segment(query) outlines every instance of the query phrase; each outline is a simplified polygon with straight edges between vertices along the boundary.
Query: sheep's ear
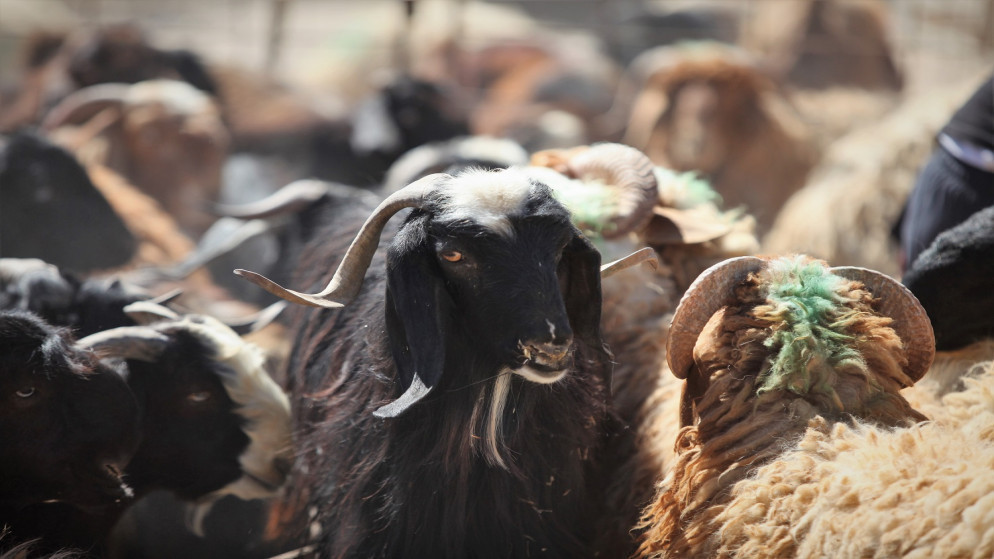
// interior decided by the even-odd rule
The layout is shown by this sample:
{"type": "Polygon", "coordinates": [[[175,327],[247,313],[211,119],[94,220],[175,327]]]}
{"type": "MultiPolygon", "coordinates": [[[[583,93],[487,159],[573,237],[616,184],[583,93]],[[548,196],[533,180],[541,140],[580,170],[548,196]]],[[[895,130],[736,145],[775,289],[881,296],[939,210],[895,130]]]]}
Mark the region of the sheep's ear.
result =
{"type": "Polygon", "coordinates": [[[600,254],[587,239],[581,236],[575,236],[565,248],[558,270],[563,298],[571,327],[575,335],[586,340],[599,339],[600,335],[599,327],[601,310],[600,254]]]}
{"type": "Polygon", "coordinates": [[[588,240],[578,234],[565,248],[558,270],[561,291],[568,318],[575,337],[584,341],[587,346],[600,354],[597,359],[604,361],[605,373],[604,380],[608,389],[610,385],[610,355],[602,341],[600,330],[601,306],[602,302],[601,293],[600,254],[588,240]]]}
{"type": "Polygon", "coordinates": [[[396,417],[425,397],[441,378],[445,359],[445,344],[452,304],[433,253],[424,241],[413,247],[394,249],[398,244],[396,239],[388,254],[387,273],[386,324],[402,395],[396,400],[377,409],[374,413],[377,417],[396,417]]]}

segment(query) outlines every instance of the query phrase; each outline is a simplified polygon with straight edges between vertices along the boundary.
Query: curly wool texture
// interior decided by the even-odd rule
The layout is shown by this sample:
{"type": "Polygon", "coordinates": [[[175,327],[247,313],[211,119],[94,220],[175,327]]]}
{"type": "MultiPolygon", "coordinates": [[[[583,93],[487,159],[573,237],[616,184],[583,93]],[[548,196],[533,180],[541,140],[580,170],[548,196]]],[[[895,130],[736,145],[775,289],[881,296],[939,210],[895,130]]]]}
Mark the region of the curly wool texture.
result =
{"type": "MultiPolygon", "coordinates": [[[[902,395],[917,409],[934,421],[948,422],[951,407],[946,405],[945,398],[948,396],[955,399],[963,396],[953,396],[966,390],[966,380],[991,374],[991,370],[994,365],[994,340],[982,340],[958,350],[947,352],[937,352],[933,363],[925,375],[913,386],[903,390],[902,395]]],[[[960,419],[954,420],[961,423],[960,419]]]]}
{"type": "MultiPolygon", "coordinates": [[[[753,253],[758,248],[754,219],[737,211],[724,212],[716,204],[718,197],[707,183],[688,173],[678,175],[657,166],[655,172],[660,185],[660,204],[674,208],[694,208],[702,219],[729,225],[729,231],[720,238],[704,243],[654,246],[660,265],[656,270],[639,267],[611,277],[603,282],[602,332],[615,357],[613,381],[614,409],[628,427],[616,442],[616,455],[624,458],[608,489],[608,505],[626,532],[636,522],[641,510],[652,501],[656,482],[674,463],[674,443],[680,429],[679,410],[682,382],[669,373],[665,361],[665,344],[673,311],[692,280],[708,267],[723,259],[753,253]],[[666,174],[673,175],[677,180],[666,180],[666,174]]],[[[644,245],[627,240],[604,243],[599,246],[606,259],[623,256],[644,245]]]]}
{"type": "Polygon", "coordinates": [[[929,422],[902,429],[890,430],[863,424],[852,427],[814,418],[799,445],[735,486],[731,502],[714,521],[720,527],[717,557],[845,557],[986,558],[994,555],[994,461],[992,378],[988,375],[986,385],[974,381],[968,391],[985,402],[987,410],[959,428],[929,422]]]}
{"type": "Polygon", "coordinates": [[[724,511],[731,488],[761,466],[772,461],[804,433],[809,421],[819,416],[832,423],[858,418],[893,427],[925,419],[899,395],[899,389],[911,383],[902,370],[907,364],[900,339],[890,326],[890,319],[874,313],[872,295],[855,281],[819,277],[821,273],[805,267],[825,265],[797,259],[774,260],[762,273],[751,275],[736,291],[738,302],[717,312],[701,332],[694,351],[697,369],[688,379],[684,397],[693,406],[694,422],[681,430],[676,442],[677,461],[661,485],[655,501],[644,513],[639,529],[643,530],[640,557],[705,557],[715,555],[715,519],[724,511]],[[814,316],[819,325],[828,329],[823,340],[808,347],[809,361],[787,356],[782,350],[797,336],[783,335],[781,341],[769,342],[777,332],[798,332],[798,326],[784,309],[790,286],[804,285],[802,277],[810,277],[818,287],[805,292],[806,307],[813,308],[821,298],[832,303],[814,316]],[[788,380],[799,374],[804,382],[786,382],[763,389],[773,362],[781,361],[788,380]],[[803,379],[805,372],[812,372],[817,378],[803,379]],[[831,359],[832,351],[846,358],[831,359]],[[788,368],[800,364],[807,366],[798,370],[788,368]]]}

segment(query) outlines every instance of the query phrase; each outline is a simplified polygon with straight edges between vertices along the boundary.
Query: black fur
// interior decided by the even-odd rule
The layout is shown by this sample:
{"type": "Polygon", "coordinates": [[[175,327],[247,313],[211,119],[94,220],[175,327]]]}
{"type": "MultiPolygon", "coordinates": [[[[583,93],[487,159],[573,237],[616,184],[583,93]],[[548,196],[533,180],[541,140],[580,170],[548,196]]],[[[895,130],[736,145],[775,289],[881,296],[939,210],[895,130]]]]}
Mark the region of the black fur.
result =
{"type": "Polygon", "coordinates": [[[125,480],[133,491],[133,497],[98,509],[82,509],[62,503],[36,504],[21,510],[15,525],[18,531],[42,538],[38,545],[40,550],[51,551],[66,548],[82,549],[103,556],[108,552],[107,540],[119,519],[135,501],[156,490],[167,491],[186,501],[193,501],[223,487],[241,476],[242,472],[238,459],[250,441],[242,429],[243,423],[218,376],[218,364],[212,361],[202,343],[186,332],[175,332],[167,349],[155,362],[127,360],[128,384],[140,407],[140,443],[124,471],[125,480]]]}
{"type": "Polygon", "coordinates": [[[961,348],[977,341],[994,337],[994,299],[991,295],[991,279],[994,275],[994,206],[977,212],[964,222],[940,234],[928,249],[921,253],[905,274],[902,281],[917,297],[928,314],[934,330],[937,351],[949,351],[961,348]]]}
{"type": "Polygon", "coordinates": [[[0,260],[0,310],[25,310],[35,313],[52,325],[71,328],[75,337],[80,338],[111,328],[135,325],[133,321],[123,311],[125,305],[150,298],[148,294],[113,279],[90,278],[82,281],[74,274],[51,267],[35,268],[19,273],[4,273],[10,263],[18,263],[17,259],[0,260]]]}
{"type": "MultiPolygon", "coordinates": [[[[509,214],[515,233],[509,238],[467,221],[443,220],[444,196],[412,212],[373,261],[358,299],[342,310],[301,310],[294,320],[295,345],[287,378],[297,415],[298,459],[283,514],[297,513],[297,528],[308,525],[307,509],[314,507],[321,530],[316,542],[321,557],[581,557],[593,555],[605,461],[601,454],[608,436],[610,359],[600,338],[599,255],[571,224],[567,211],[554,201],[545,185],[535,185],[524,206],[509,214]],[[506,407],[499,419],[503,432],[501,450],[507,469],[487,461],[483,437],[496,377],[502,369],[520,367],[524,359],[517,342],[551,337],[549,323],[554,324],[558,341],[573,340],[568,375],[555,384],[537,384],[512,373],[506,407]],[[416,373],[431,391],[393,418],[380,419],[372,414],[404,393],[416,373]],[[438,256],[445,250],[459,250],[464,260],[452,264],[438,256]]],[[[351,237],[340,230],[317,238],[305,255],[300,280],[323,286],[327,279],[313,272],[320,265],[325,273],[338,262],[351,237]]]]}
{"type": "Polygon", "coordinates": [[[84,169],[71,154],[37,135],[23,133],[12,136],[5,148],[0,148],[0,257],[39,258],[71,271],[82,272],[119,266],[129,261],[134,253],[137,242],[122,220],[92,183],[84,169]]]}
{"type": "Polygon", "coordinates": [[[209,351],[188,332],[171,332],[169,348],[153,362],[128,360],[128,383],[138,400],[142,410],[142,443],[127,468],[126,476],[138,496],[155,489],[165,489],[184,499],[194,500],[220,488],[240,477],[242,473],[238,458],[250,442],[243,429],[243,419],[238,414],[220,379],[221,365],[209,357],[209,351]]]}
{"type": "MultiPolygon", "coordinates": [[[[54,328],[31,313],[4,310],[0,316],[0,444],[0,524],[16,525],[26,507],[48,500],[58,500],[71,505],[91,508],[112,506],[128,498],[125,489],[108,468],[109,464],[121,469],[138,445],[138,407],[119,372],[99,361],[90,353],[74,346],[67,330],[54,328]]],[[[14,541],[32,535],[14,530],[14,541]]]]}

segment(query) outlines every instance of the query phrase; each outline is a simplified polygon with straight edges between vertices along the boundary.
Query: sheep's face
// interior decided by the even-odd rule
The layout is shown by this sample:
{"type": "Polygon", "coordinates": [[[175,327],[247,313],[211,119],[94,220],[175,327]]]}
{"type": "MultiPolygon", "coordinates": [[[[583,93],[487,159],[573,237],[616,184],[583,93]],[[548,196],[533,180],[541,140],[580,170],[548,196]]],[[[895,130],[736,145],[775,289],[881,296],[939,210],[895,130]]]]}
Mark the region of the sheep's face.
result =
{"type": "Polygon", "coordinates": [[[508,370],[536,383],[553,383],[564,377],[572,366],[574,337],[599,344],[598,324],[600,311],[599,255],[571,223],[568,211],[553,199],[548,188],[513,170],[499,173],[472,172],[455,178],[425,209],[414,212],[396,236],[388,254],[388,291],[387,320],[394,354],[403,383],[410,384],[416,376],[428,386],[434,386],[447,364],[471,361],[497,364],[494,370],[480,371],[489,376],[508,370]],[[448,354],[456,347],[469,347],[473,356],[448,354]]]}
{"type": "Polygon", "coordinates": [[[179,497],[190,500],[204,496],[241,477],[243,472],[239,459],[250,442],[244,430],[244,418],[236,412],[236,405],[229,396],[217,371],[218,367],[201,341],[186,332],[173,332],[169,348],[152,363],[128,359],[129,384],[141,402],[144,413],[142,444],[128,467],[129,478],[138,490],[158,488],[174,491],[179,497]]]}
{"type": "Polygon", "coordinates": [[[678,170],[695,170],[706,175],[717,173],[728,160],[735,157],[739,144],[752,138],[766,119],[760,100],[761,93],[766,87],[766,82],[752,70],[732,64],[710,61],[706,63],[686,62],[671,71],[653,77],[647,86],[665,101],[658,106],[659,115],[647,114],[641,117],[657,120],[646,148],[652,159],[678,170]]]}
{"type": "Polygon", "coordinates": [[[125,382],[117,372],[71,344],[61,333],[28,313],[1,313],[0,319],[0,446],[5,454],[0,467],[0,501],[23,504],[53,500],[84,506],[106,505],[130,497],[130,489],[122,483],[121,472],[138,444],[138,407],[125,382]]]}

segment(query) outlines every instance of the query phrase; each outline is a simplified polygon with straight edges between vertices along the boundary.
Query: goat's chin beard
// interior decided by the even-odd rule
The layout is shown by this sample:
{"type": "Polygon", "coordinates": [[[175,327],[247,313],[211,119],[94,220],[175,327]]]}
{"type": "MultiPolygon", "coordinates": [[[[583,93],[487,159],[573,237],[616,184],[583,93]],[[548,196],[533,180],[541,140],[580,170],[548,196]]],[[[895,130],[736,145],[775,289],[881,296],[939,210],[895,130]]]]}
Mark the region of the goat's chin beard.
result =
{"type": "Polygon", "coordinates": [[[541,384],[552,384],[562,379],[567,373],[566,369],[551,371],[540,370],[526,364],[516,369],[512,369],[512,372],[519,375],[529,381],[541,384]]]}

